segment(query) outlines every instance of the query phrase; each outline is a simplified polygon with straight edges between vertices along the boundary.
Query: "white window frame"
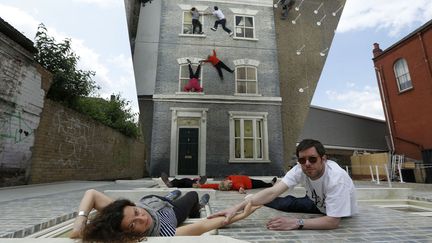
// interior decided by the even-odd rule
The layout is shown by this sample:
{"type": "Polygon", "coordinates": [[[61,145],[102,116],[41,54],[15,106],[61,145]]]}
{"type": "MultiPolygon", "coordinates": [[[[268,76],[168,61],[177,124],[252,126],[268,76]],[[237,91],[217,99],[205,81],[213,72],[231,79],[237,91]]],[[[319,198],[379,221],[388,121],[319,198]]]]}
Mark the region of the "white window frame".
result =
{"type": "Polygon", "coordinates": [[[393,68],[398,88],[399,92],[404,92],[413,88],[412,81],[411,79],[409,70],[406,59],[402,58],[400,58],[394,63],[393,68]]]}
{"type": "MultiPolygon", "coordinates": [[[[257,67],[249,65],[240,65],[235,67],[236,72],[235,73],[235,94],[238,95],[257,95],[258,93],[258,76],[257,67]],[[248,83],[249,82],[255,82],[255,93],[250,93],[246,92],[244,93],[238,92],[238,83],[239,81],[248,83]],[[253,68],[255,72],[255,80],[251,80],[245,79],[239,80],[238,75],[238,69],[241,68],[245,68],[245,73],[247,78],[247,72],[248,68],[253,68]]],[[[246,84],[246,88],[247,90],[247,86],[246,84]]]]}
{"type": "MultiPolygon", "coordinates": [[[[256,36],[256,32],[255,17],[250,15],[240,14],[235,14],[234,17],[234,37],[232,37],[236,39],[249,40],[257,40],[256,36]],[[250,18],[248,17],[252,18],[252,23],[253,27],[239,26],[237,26],[237,22],[236,21],[237,17],[250,18]],[[245,29],[252,29],[253,31],[253,37],[247,37],[237,36],[237,28],[242,28],[244,33],[245,33],[245,29]]],[[[246,22],[245,20],[244,22],[246,22]]]]}
{"type": "MultiPolygon", "coordinates": [[[[189,75],[186,77],[182,77],[182,68],[186,68],[187,72],[187,74],[189,74],[188,67],[188,63],[180,63],[179,68],[178,88],[178,91],[175,93],[186,94],[203,94],[203,91],[199,92],[187,92],[183,91],[182,82],[180,82],[184,79],[187,79],[189,82],[189,75]]],[[[201,66],[199,83],[200,83],[201,88],[205,88],[203,86],[203,66],[201,66]]],[[[196,71],[196,69],[199,64],[192,62],[192,67],[193,71],[196,71]]]]}
{"type": "MultiPolygon", "coordinates": [[[[196,37],[206,37],[206,35],[204,34],[200,34],[184,33],[185,29],[185,14],[190,14],[191,16],[190,10],[183,10],[182,14],[182,18],[181,33],[180,32],[179,36],[196,37]]],[[[199,19],[202,25],[204,31],[204,15],[200,15],[199,19]]],[[[203,14],[201,13],[203,12],[199,11],[200,14],[203,14]]],[[[192,25],[192,21],[190,24],[192,25]]]]}
{"type": "Polygon", "coordinates": [[[230,146],[230,163],[270,163],[269,157],[267,121],[268,112],[251,112],[233,111],[229,112],[230,146]],[[253,128],[253,158],[244,158],[244,129],[243,125],[245,120],[251,120],[253,128]],[[236,120],[240,121],[240,128],[241,154],[240,158],[236,158],[235,151],[235,122],[236,120]],[[262,140],[261,147],[262,158],[258,158],[257,149],[256,151],[257,141],[260,139],[262,140]],[[261,138],[257,138],[257,121],[261,121],[262,127],[261,138]]]}

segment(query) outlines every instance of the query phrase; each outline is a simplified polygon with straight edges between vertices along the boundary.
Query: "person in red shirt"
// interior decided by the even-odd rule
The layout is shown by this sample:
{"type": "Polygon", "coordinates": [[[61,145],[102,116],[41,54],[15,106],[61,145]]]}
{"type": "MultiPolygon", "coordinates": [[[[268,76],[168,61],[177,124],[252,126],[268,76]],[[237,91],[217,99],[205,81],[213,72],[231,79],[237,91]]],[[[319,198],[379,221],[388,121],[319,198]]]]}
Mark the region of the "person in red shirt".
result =
{"type": "Polygon", "coordinates": [[[217,58],[215,50],[213,48],[213,55],[208,55],[208,57],[205,61],[204,59],[203,62],[208,62],[212,63],[212,65],[216,68],[220,78],[221,80],[225,79],[223,77],[222,68],[226,70],[231,73],[235,72],[234,71],[224,64],[221,60],[217,58]]]}
{"type": "Polygon", "coordinates": [[[213,189],[225,191],[230,190],[236,190],[240,193],[244,194],[246,189],[250,189],[261,188],[272,187],[276,182],[278,177],[274,177],[270,183],[267,183],[261,180],[252,179],[248,176],[242,175],[229,175],[227,178],[219,183],[211,184],[198,184],[199,189],[200,188],[211,188],[213,189]]]}

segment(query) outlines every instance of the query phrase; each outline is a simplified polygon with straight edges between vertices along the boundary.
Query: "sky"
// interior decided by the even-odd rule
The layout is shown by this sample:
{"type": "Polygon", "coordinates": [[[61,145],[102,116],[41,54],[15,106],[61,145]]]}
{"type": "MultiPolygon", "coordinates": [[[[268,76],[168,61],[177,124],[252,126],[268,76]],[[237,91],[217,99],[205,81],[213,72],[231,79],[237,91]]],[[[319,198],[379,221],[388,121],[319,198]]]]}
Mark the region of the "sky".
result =
{"type": "MultiPolygon", "coordinates": [[[[432,18],[432,0],[346,0],[346,4],[344,9],[323,70],[312,101],[312,105],[384,120],[383,111],[372,60],[372,53],[373,43],[377,42],[383,50],[390,46],[432,18]]],[[[102,97],[107,98],[112,94],[119,94],[124,98],[129,101],[134,112],[138,112],[138,106],[128,34],[123,0],[0,0],[0,16],[29,39],[33,41],[39,24],[44,23],[48,30],[48,35],[53,36],[58,43],[67,38],[72,39],[72,48],[80,58],[79,69],[96,71],[94,79],[101,88],[97,93],[102,97]]]]}

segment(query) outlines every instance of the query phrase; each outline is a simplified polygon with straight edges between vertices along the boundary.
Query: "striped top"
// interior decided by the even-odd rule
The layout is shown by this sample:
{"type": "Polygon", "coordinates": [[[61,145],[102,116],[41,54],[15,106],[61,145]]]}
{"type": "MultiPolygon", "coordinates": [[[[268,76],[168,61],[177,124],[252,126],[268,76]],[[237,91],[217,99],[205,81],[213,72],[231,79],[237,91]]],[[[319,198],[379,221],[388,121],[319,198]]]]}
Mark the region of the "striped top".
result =
{"type": "Polygon", "coordinates": [[[160,236],[175,236],[176,230],[177,220],[173,209],[166,207],[162,209],[157,211],[157,216],[159,217],[160,221],[160,236]]]}

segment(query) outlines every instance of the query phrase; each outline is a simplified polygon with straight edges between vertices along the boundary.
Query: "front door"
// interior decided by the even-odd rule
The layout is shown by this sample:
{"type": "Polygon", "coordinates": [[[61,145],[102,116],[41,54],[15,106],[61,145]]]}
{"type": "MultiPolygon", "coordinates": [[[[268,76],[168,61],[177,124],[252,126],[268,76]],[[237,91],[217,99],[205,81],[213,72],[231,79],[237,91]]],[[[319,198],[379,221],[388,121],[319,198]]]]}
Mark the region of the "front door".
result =
{"type": "Polygon", "coordinates": [[[198,175],[198,142],[199,128],[179,128],[178,161],[178,175],[198,175]]]}

